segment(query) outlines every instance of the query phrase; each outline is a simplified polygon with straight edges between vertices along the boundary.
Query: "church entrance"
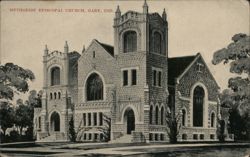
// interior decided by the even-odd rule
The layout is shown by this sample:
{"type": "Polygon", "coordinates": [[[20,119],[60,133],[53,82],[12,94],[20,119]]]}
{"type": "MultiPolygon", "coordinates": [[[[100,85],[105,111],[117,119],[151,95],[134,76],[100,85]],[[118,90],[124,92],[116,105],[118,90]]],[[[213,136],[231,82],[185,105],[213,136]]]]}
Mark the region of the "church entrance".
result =
{"type": "Polygon", "coordinates": [[[58,113],[57,112],[53,112],[55,113],[52,113],[50,121],[51,123],[51,131],[60,131],[60,117],[58,113]]]}
{"type": "Polygon", "coordinates": [[[126,125],[127,131],[126,129],[127,134],[131,134],[131,132],[135,130],[135,118],[134,111],[131,109],[127,109],[125,112],[124,117],[124,121],[126,125]]]}

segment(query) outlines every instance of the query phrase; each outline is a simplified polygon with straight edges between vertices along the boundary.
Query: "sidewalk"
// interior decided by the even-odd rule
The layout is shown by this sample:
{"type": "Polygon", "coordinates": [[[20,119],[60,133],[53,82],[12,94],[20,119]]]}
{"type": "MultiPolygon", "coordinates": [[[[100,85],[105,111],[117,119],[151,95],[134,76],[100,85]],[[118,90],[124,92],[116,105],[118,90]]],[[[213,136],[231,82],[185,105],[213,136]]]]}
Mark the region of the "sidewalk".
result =
{"type": "Polygon", "coordinates": [[[250,148],[250,143],[226,143],[220,144],[222,143],[206,144],[170,144],[148,145],[143,145],[139,146],[135,145],[127,146],[122,146],[114,147],[115,145],[114,144],[112,148],[99,148],[102,147],[104,143],[72,143],[74,144],[67,144],[59,146],[43,147],[18,148],[0,148],[0,152],[5,153],[27,154],[32,154],[33,157],[37,154],[43,154],[47,156],[71,156],[78,155],[97,154],[102,155],[100,154],[111,155],[133,155],[147,153],[151,150],[154,152],[165,151],[170,150],[168,149],[175,150],[181,150],[185,148],[187,149],[194,148],[198,149],[199,148],[220,147],[231,147],[235,146],[240,147],[246,146],[250,148]],[[95,147],[98,149],[88,149],[91,147],[95,147]]]}

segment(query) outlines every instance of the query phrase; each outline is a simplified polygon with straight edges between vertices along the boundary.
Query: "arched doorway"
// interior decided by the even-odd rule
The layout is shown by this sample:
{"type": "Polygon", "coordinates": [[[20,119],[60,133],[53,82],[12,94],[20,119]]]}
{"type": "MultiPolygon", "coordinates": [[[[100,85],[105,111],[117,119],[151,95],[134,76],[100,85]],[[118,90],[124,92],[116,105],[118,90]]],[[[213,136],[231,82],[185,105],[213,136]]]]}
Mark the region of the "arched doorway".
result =
{"type": "Polygon", "coordinates": [[[53,112],[51,116],[50,123],[51,121],[51,131],[60,131],[60,117],[58,113],[57,112],[53,112]]]}
{"type": "Polygon", "coordinates": [[[126,110],[124,114],[124,122],[126,125],[127,131],[126,129],[127,134],[131,134],[131,132],[135,130],[135,117],[134,112],[133,110],[129,108],[129,109],[126,110]]]}

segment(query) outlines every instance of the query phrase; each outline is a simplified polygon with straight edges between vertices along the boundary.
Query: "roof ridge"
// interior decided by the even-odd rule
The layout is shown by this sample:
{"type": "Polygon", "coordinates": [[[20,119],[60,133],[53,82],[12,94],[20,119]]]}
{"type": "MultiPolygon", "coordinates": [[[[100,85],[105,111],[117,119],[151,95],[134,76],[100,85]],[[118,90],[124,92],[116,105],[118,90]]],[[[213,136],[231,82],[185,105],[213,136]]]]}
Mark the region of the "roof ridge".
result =
{"type": "Polygon", "coordinates": [[[196,57],[198,53],[195,55],[191,55],[183,56],[171,57],[167,58],[170,59],[180,58],[191,57],[196,57]]]}

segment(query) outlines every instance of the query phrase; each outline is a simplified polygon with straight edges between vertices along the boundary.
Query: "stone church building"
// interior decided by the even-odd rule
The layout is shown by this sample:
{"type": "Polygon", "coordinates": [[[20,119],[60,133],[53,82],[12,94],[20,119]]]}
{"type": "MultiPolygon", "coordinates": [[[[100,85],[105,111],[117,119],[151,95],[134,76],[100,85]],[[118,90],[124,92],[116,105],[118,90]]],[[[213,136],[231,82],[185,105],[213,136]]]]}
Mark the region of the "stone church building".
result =
{"type": "Polygon", "coordinates": [[[163,142],[170,141],[167,132],[166,115],[175,113],[181,126],[178,141],[207,141],[216,140],[216,121],[219,110],[217,103],[217,96],[219,88],[213,76],[209,70],[200,53],[191,56],[187,56],[172,58],[168,58],[168,26],[167,15],[164,8],[162,15],[155,13],[149,13],[147,4],[145,1],[142,12],[128,11],[122,14],[118,6],[115,14],[113,27],[114,29],[114,47],[94,39],[86,49],[84,48],[81,54],[77,52],[69,52],[69,47],[66,41],[63,52],[55,51],[49,52],[47,45],[44,51],[43,62],[43,71],[44,79],[43,86],[44,92],[42,98],[42,107],[35,108],[34,125],[35,123],[37,141],[69,141],[69,121],[73,115],[74,120],[74,126],[77,133],[77,140],[82,141],[105,141],[110,135],[110,142],[116,143],[123,142],[163,142]]]}

